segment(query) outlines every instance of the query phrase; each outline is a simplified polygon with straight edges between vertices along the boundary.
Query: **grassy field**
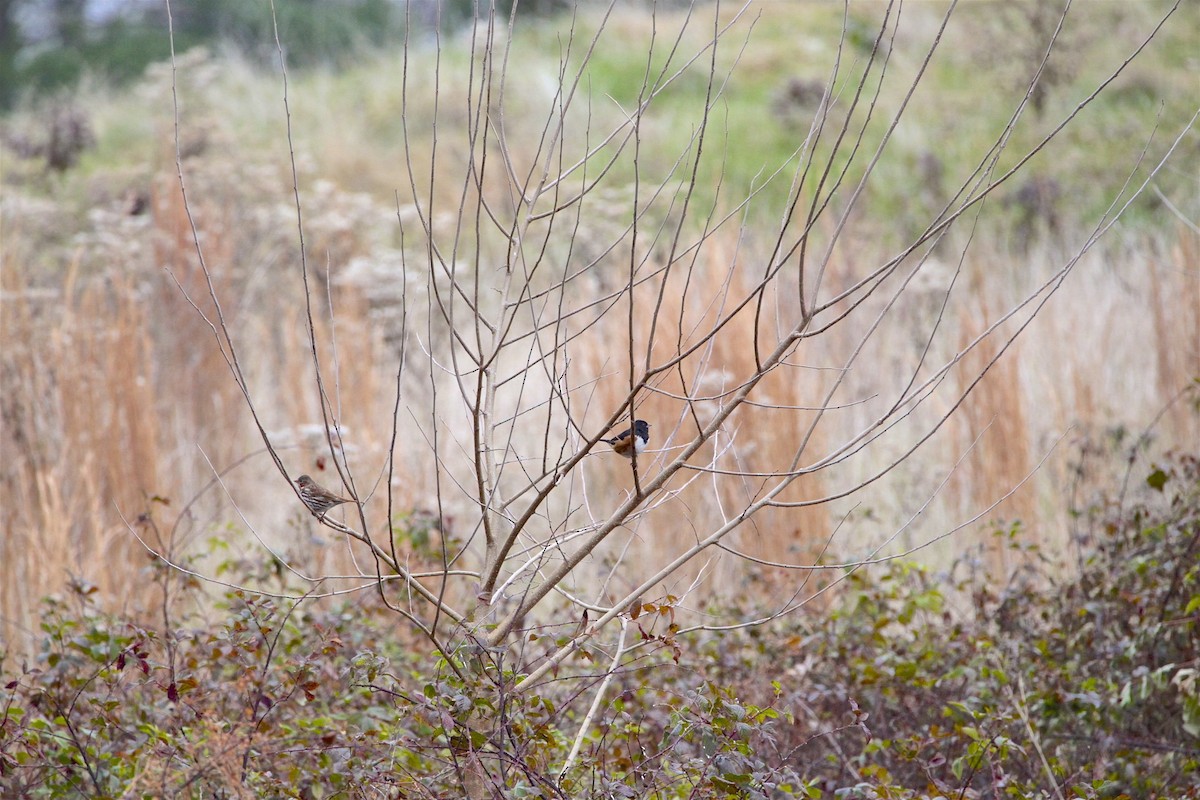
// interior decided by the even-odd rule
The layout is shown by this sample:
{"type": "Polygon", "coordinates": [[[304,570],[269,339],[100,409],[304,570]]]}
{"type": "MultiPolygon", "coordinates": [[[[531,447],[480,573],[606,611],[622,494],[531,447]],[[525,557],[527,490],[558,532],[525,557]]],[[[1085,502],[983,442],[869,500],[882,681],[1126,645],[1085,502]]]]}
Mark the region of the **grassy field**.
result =
{"type": "MultiPolygon", "coordinates": [[[[469,452],[469,422],[445,400],[456,390],[431,366],[449,345],[433,318],[420,245],[413,242],[415,193],[432,211],[432,227],[453,233],[471,145],[465,139],[476,58],[462,30],[443,38],[434,89],[434,41],[415,37],[407,55],[380,53],[347,70],[289,75],[290,145],[280,77],[227,55],[191,50],[178,58],[179,150],[189,189],[187,207],[179,191],[170,65],[157,65],[129,90],[88,83],[68,96],[34,99],[4,120],[1,280],[3,398],[0,611],[7,648],[31,646],[37,603],[71,577],[136,610],[152,608],[148,556],[133,533],[203,570],[218,558],[266,559],[269,550],[309,575],[351,573],[354,554],[313,536],[308,518],[268,459],[211,329],[184,295],[210,316],[215,310],[193,240],[194,223],[257,407],[295,475],[328,467],[306,323],[290,151],[294,152],[320,355],[350,457],[370,479],[366,513],[378,519],[436,508],[439,476],[453,539],[466,540],[475,526],[465,454],[437,464],[427,444],[432,407],[451,440],[469,452]],[[53,119],[79,119],[92,135],[76,166],[52,172],[13,143],[48,137],[53,119]],[[380,477],[391,440],[399,369],[401,459],[389,487],[380,477]]],[[[919,553],[940,564],[977,535],[1018,520],[1051,550],[1069,549],[1073,515],[1115,477],[1096,452],[1131,452],[1151,460],[1165,449],[1195,448],[1200,426],[1183,393],[1200,373],[1200,245],[1195,167],[1200,148],[1194,128],[1146,192],[1075,269],[1022,336],[919,453],[858,494],[813,508],[780,509],[738,532],[731,544],[762,559],[803,559],[837,531],[831,550],[851,558],[891,541],[889,552],[924,545],[967,522],[967,533],[919,553]]],[[[1160,159],[1195,111],[1197,5],[1185,4],[1138,60],[1045,151],[939,245],[864,353],[814,440],[814,451],[835,446],[879,416],[928,346],[930,362],[946,361],[1070,259],[1108,206],[1160,159]]],[[[841,10],[819,3],[765,3],[738,17],[714,60],[721,94],[696,180],[696,205],[724,215],[755,191],[733,226],[713,236],[694,274],[712,286],[671,310],[680,332],[712,311],[702,302],[767,258],[792,178],[766,179],[773,169],[793,165],[838,50],[841,10]]],[[[828,262],[826,291],[847,288],[924,228],[972,170],[1020,99],[1037,61],[1035,4],[968,3],[961,9],[828,262]]],[[[674,186],[710,85],[705,68],[673,82],[642,127],[638,162],[617,161],[586,214],[544,233],[546,260],[598,264],[567,302],[579,306],[627,273],[629,254],[606,253],[626,226],[637,180],[674,186]]],[[[1169,6],[1162,3],[1080,3],[999,168],[1037,142],[1119,65],[1169,6]]],[[[603,32],[580,88],[585,97],[564,119],[568,147],[582,149],[636,105],[647,68],[664,63],[673,41],[659,31],[679,29],[683,14],[622,9],[603,32]]],[[[513,172],[532,170],[562,63],[574,70],[601,17],[587,12],[567,53],[566,17],[517,28],[510,50],[503,108],[513,172]]],[[[742,480],[683,485],[578,580],[608,576],[612,563],[660,564],[752,491],[742,480]]],[[[834,494],[881,470],[952,404],[990,357],[987,345],[968,354],[905,423],[867,448],[800,483],[788,500],[834,494]]],[[[581,332],[567,373],[572,386],[591,386],[586,419],[599,425],[628,384],[622,360],[626,321],[609,317],[581,332]]],[[[942,3],[907,6],[864,141],[878,142],[939,23],[942,3]]],[[[798,370],[763,387],[772,404],[816,404],[859,335],[843,326],[797,351],[798,370]]],[[[743,467],[762,470],[786,455],[805,418],[765,414],[732,420],[743,467]]],[[[881,4],[853,8],[834,94],[848,92],[864,69],[881,4]]],[[[712,381],[737,384],[755,322],[740,318],[704,365],[712,381]]],[[[771,594],[783,580],[727,559],[708,568],[727,591],[771,594]]],[[[587,465],[586,503],[615,507],[627,469],[600,459],[587,465]]],[[[483,274],[504,260],[504,243],[466,224],[458,258],[483,274]]],[[[668,445],[684,414],[668,379],[644,409],[668,445]]],[[[694,52],[713,32],[699,13],[680,38],[680,51],[694,52]]],[[[842,148],[831,159],[852,186],[866,163],[842,148]]],[[[813,229],[814,252],[836,240],[824,219],[813,229]]],[[[500,411],[515,414],[529,399],[502,397],[500,411]]],[[[415,563],[431,557],[415,537],[407,546],[415,563]]],[[[883,312],[884,297],[863,304],[864,320],[883,312]]],[[[485,183],[480,190],[504,208],[504,191],[485,183]]],[[[662,590],[679,594],[700,568],[662,590]]],[[[1018,565],[996,551],[997,575],[1018,565]]]]}

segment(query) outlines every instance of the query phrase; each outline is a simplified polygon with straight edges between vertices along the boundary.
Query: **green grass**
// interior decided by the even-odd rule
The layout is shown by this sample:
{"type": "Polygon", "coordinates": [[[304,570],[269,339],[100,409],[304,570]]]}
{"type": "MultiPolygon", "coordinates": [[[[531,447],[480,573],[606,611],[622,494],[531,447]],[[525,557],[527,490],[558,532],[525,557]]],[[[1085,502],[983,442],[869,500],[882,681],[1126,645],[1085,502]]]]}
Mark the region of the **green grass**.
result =
{"type": "MultiPolygon", "coordinates": [[[[991,4],[966,4],[957,13],[923,84],[905,113],[904,136],[892,142],[870,187],[867,215],[902,219],[913,194],[912,164],[924,154],[938,157],[950,188],[969,175],[1017,106],[1044,46],[1042,39],[1005,36],[1004,24],[1019,24],[1021,17],[998,19],[991,4]]],[[[731,195],[744,193],[756,176],[783,163],[807,132],[810,117],[784,119],[779,98],[789,78],[825,79],[831,69],[841,16],[836,8],[805,4],[765,6],[748,50],[740,53],[745,24],[720,46],[718,65],[722,76],[738,56],[743,60],[714,112],[700,186],[710,192],[720,176],[731,195]]],[[[1156,160],[1194,110],[1188,56],[1199,15],[1192,6],[1179,11],[1132,71],[1082,115],[1030,172],[1059,186],[1062,215],[1067,223],[1093,218],[1111,202],[1144,143],[1149,142],[1148,161],[1156,160]],[[1150,143],[1156,122],[1161,130],[1150,143]]],[[[1049,85],[1041,110],[1027,109],[998,168],[1002,171],[1037,143],[1131,51],[1166,6],[1160,3],[1123,6],[1105,3],[1079,10],[1068,22],[1061,55],[1043,81],[1049,85]]],[[[632,107],[643,88],[650,37],[648,23],[636,28],[626,25],[608,34],[587,72],[587,88],[602,116],[606,103],[632,107]]],[[[708,54],[663,94],[651,119],[656,120],[647,176],[659,175],[687,145],[687,138],[698,124],[707,85],[708,54]]],[[[907,12],[903,34],[897,38],[881,97],[864,141],[864,150],[873,150],[894,115],[938,22],[937,9],[925,4],[907,12]]],[[[865,66],[877,18],[857,17],[843,57],[842,76],[833,90],[846,98],[865,66]]],[[[516,52],[541,52],[553,46],[548,25],[517,36],[516,52]]],[[[1161,177],[1159,187],[1178,201],[1191,200],[1188,182],[1170,174],[1161,177]]],[[[708,29],[693,23],[679,52],[689,55],[703,44],[708,29]]],[[[654,44],[651,75],[659,71],[671,42],[664,34],[654,44]]],[[[763,196],[769,206],[778,209],[786,197],[787,179],[763,196]]],[[[1143,206],[1140,221],[1152,225],[1171,221],[1143,206]]],[[[847,187],[858,182],[864,158],[847,172],[847,187]]],[[[1178,157],[1181,162],[1195,155],[1197,144],[1188,143],[1178,157]]],[[[834,158],[835,174],[844,166],[844,150],[834,158]]],[[[818,147],[819,161],[829,154],[818,147]]]]}

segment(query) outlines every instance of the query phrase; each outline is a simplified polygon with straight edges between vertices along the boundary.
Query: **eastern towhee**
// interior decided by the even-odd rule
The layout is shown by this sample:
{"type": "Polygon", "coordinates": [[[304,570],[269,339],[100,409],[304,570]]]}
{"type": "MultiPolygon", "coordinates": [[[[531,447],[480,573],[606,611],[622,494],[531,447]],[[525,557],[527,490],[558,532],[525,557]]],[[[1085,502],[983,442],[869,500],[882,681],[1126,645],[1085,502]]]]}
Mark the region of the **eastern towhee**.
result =
{"type": "Polygon", "coordinates": [[[648,444],[650,424],[643,420],[635,420],[633,427],[612,438],[604,439],[606,443],[610,444],[615,452],[627,458],[632,458],[634,453],[641,454],[648,444]]]}

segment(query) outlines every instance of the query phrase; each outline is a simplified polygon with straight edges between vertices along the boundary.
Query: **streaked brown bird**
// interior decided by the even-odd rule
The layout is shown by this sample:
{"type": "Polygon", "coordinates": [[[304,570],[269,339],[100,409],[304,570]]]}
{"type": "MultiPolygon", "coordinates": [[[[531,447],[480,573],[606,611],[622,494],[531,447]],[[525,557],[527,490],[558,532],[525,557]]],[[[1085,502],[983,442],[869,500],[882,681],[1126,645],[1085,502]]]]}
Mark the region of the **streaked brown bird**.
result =
{"type": "Polygon", "coordinates": [[[643,420],[635,420],[633,427],[612,438],[602,440],[612,446],[615,452],[627,458],[632,458],[634,453],[641,454],[648,445],[650,424],[643,420]]]}
{"type": "Polygon", "coordinates": [[[300,496],[302,500],[315,517],[322,518],[331,509],[338,505],[353,502],[349,499],[340,497],[332,493],[317,483],[309,475],[301,475],[296,481],[300,496]]]}

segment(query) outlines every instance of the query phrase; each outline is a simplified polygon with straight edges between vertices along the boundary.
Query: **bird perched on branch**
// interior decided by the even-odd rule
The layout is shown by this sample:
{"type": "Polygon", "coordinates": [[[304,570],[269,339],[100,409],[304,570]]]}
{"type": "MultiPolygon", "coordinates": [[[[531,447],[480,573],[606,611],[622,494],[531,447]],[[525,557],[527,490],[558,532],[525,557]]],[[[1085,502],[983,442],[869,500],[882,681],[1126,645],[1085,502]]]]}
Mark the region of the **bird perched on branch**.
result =
{"type": "Polygon", "coordinates": [[[643,420],[635,420],[633,427],[624,431],[615,437],[603,440],[610,444],[615,452],[627,458],[632,458],[634,453],[641,454],[648,445],[650,424],[643,420]]]}
{"type": "Polygon", "coordinates": [[[296,482],[301,499],[313,514],[320,519],[331,509],[338,505],[353,502],[349,499],[340,497],[332,493],[317,483],[309,475],[300,475],[296,482]]]}

